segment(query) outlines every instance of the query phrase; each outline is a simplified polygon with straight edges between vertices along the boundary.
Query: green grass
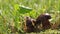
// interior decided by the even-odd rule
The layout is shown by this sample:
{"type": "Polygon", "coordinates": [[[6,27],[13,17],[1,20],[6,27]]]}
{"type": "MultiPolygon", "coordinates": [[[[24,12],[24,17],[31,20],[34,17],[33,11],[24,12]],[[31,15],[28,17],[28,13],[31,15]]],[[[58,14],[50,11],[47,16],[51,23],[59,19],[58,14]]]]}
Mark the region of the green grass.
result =
{"type": "MultiPolygon", "coordinates": [[[[40,15],[41,13],[49,13],[52,17],[51,23],[54,23],[57,22],[57,23],[60,23],[60,0],[0,0],[0,32],[1,34],[12,34],[10,33],[11,30],[9,29],[9,26],[14,26],[20,30],[21,29],[23,31],[22,29],[23,27],[22,27],[24,22],[24,16],[30,16],[30,17],[36,19],[38,15],[40,15]],[[25,12],[25,10],[21,13],[20,11],[22,11],[24,9],[20,10],[21,8],[18,7],[21,5],[32,8],[32,10],[29,12],[29,9],[27,13],[25,12]]],[[[46,34],[50,33],[51,34],[52,33],[52,34],[57,34],[57,32],[60,32],[60,31],[57,30],[47,30],[45,32],[42,31],[42,32],[39,32],[43,34],[45,33],[46,34]],[[50,32],[52,32],[50,33],[50,32]],[[53,33],[53,32],[55,32],[53,33]]],[[[35,32],[34,34],[36,34],[35,32]]],[[[18,31],[17,34],[18,34],[18,31]]],[[[27,11],[27,10],[26,10],[27,11]]],[[[33,34],[33,33],[32,34],[33,34]]]]}

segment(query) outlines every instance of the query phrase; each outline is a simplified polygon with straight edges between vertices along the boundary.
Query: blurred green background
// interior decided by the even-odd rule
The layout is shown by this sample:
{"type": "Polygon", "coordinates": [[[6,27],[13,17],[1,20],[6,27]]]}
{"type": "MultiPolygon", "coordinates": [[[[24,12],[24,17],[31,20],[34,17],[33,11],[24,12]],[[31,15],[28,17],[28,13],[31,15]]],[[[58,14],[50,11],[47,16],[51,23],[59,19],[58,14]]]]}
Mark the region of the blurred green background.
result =
{"type": "MultiPolygon", "coordinates": [[[[16,28],[17,29],[20,30],[20,34],[24,34],[24,32],[22,28],[23,28],[23,24],[24,24],[24,18],[25,16],[30,16],[32,18],[36,19],[38,17],[38,15],[42,14],[42,13],[49,13],[52,16],[51,23],[55,23],[55,22],[60,24],[60,0],[0,0],[0,34],[12,34],[11,31],[16,28]],[[11,26],[14,26],[15,28],[12,29],[12,27],[11,26]],[[11,30],[12,29],[12,30],[11,30]]],[[[57,31],[59,33],[60,31],[59,30],[48,30],[44,32],[41,31],[39,34],[41,33],[41,34],[44,34],[45,33],[46,34],[50,33],[50,34],[52,33],[52,34],[57,34],[57,31]]],[[[14,34],[19,34],[19,32],[16,32],[14,34]]],[[[34,33],[31,33],[31,34],[34,34],[34,33]]],[[[16,30],[15,30],[16,31],[16,30]]],[[[36,33],[35,34],[36,34],[36,33]]]]}

